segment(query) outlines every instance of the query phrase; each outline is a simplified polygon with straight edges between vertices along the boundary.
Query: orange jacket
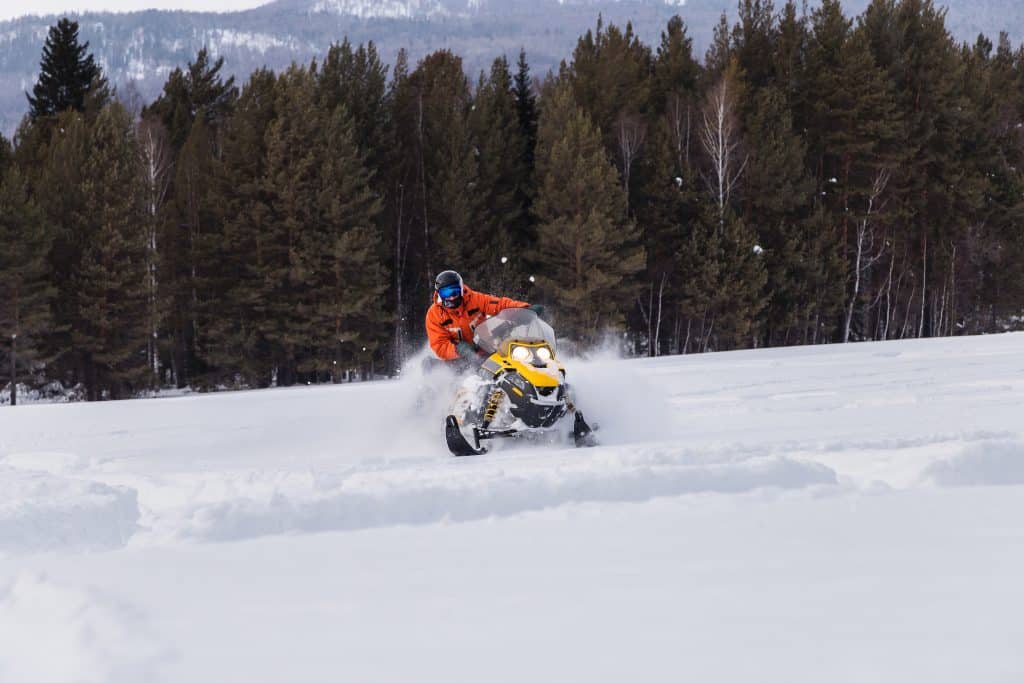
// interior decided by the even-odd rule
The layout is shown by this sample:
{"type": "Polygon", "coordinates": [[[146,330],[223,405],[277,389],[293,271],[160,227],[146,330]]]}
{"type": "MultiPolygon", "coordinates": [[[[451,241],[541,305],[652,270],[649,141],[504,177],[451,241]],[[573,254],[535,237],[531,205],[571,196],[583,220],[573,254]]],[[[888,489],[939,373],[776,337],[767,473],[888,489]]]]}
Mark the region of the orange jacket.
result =
{"type": "Polygon", "coordinates": [[[473,342],[475,326],[504,309],[525,307],[530,304],[505,297],[498,297],[474,291],[464,285],[462,306],[452,309],[446,308],[438,302],[435,294],[435,301],[426,314],[426,328],[430,347],[441,360],[453,360],[459,357],[456,347],[459,341],[473,342]]]}

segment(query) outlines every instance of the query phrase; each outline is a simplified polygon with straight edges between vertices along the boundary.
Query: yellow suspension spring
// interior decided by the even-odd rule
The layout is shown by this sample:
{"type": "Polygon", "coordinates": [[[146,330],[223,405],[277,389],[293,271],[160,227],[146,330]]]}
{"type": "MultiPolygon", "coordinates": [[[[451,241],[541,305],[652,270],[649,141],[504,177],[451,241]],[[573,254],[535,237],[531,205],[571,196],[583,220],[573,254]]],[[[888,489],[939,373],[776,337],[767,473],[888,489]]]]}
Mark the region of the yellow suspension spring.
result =
{"type": "Polygon", "coordinates": [[[504,396],[503,390],[496,388],[491,393],[488,399],[486,407],[483,416],[483,426],[486,428],[495,417],[504,396]]]}

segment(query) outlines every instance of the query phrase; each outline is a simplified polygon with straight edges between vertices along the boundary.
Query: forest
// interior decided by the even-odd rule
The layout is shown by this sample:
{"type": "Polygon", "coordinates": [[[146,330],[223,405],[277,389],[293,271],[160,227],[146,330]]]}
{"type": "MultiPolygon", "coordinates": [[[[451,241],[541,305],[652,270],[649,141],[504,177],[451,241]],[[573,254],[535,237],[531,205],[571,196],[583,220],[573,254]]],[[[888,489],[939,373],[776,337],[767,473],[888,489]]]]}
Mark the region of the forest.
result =
{"type": "Polygon", "coordinates": [[[989,333],[1024,328],[1024,51],[1002,35],[959,44],[947,30],[944,11],[930,0],[872,0],[861,16],[847,16],[838,0],[825,0],[811,12],[795,1],[740,0],[735,24],[721,18],[705,55],[696,55],[683,18],[669,20],[656,47],[641,42],[630,27],[595,23],[556,72],[533,74],[526,55],[497,56],[488,72],[467,76],[459,55],[441,49],[412,65],[402,51],[387,65],[374,45],[340,41],[320,58],[276,72],[261,68],[241,84],[222,75],[223,62],[202,49],[187,66],[170,73],[159,97],[151,102],[111,87],[71,20],[53,26],[42,48],[40,78],[28,95],[30,108],[12,141],[0,140],[0,360],[19,384],[78,386],[87,400],[126,398],[164,387],[237,388],[342,381],[392,375],[424,344],[423,322],[437,271],[456,268],[472,288],[544,304],[555,330],[578,350],[613,343],[626,354],[653,356],[775,346],[989,333]]]}

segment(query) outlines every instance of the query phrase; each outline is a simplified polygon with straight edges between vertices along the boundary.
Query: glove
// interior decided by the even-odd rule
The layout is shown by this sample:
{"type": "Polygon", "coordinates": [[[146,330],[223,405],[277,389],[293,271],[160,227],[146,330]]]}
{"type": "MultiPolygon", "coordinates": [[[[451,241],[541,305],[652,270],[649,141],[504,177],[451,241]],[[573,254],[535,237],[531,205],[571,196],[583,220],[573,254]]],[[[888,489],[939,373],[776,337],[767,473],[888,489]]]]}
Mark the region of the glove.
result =
{"type": "Polygon", "coordinates": [[[460,357],[465,360],[470,361],[478,359],[478,347],[473,343],[465,341],[461,341],[456,344],[456,349],[460,357]]]}
{"type": "Polygon", "coordinates": [[[536,313],[541,319],[545,319],[545,306],[538,304],[534,304],[526,307],[530,310],[536,313]]]}

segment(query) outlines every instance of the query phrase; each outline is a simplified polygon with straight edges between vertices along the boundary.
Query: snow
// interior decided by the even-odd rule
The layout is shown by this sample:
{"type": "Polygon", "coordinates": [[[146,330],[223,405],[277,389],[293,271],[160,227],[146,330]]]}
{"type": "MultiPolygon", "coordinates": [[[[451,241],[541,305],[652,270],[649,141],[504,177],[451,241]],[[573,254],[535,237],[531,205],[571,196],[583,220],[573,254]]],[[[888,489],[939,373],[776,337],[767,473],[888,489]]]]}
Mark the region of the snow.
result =
{"type": "Polygon", "coordinates": [[[1021,681],[1024,586],[1024,334],[796,348],[624,361],[605,355],[565,361],[589,421],[600,423],[601,447],[577,451],[564,445],[498,448],[479,458],[451,458],[442,446],[443,399],[452,380],[442,373],[423,377],[415,362],[400,381],[186,396],[97,404],[29,405],[0,409],[0,681],[336,681],[710,680],[723,681],[1021,681]]]}
{"type": "Polygon", "coordinates": [[[360,18],[430,18],[447,16],[449,12],[442,3],[437,0],[319,0],[312,7],[312,13],[327,13],[352,16],[360,18]]]}
{"type": "Polygon", "coordinates": [[[204,32],[204,42],[212,46],[219,51],[226,46],[237,47],[245,47],[257,52],[263,53],[275,48],[286,48],[294,50],[298,48],[298,44],[291,36],[284,40],[279,37],[266,33],[257,33],[227,29],[215,29],[204,32]]]}

